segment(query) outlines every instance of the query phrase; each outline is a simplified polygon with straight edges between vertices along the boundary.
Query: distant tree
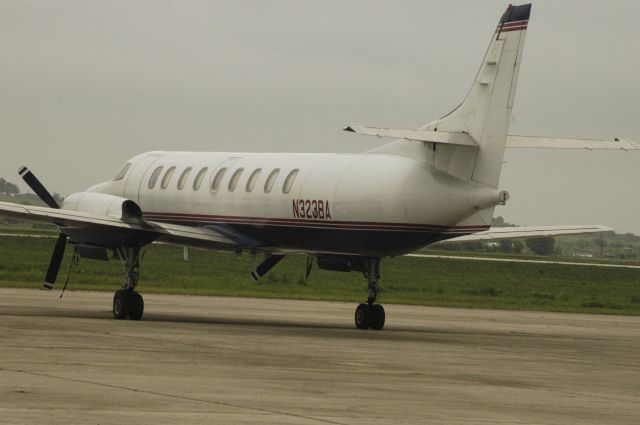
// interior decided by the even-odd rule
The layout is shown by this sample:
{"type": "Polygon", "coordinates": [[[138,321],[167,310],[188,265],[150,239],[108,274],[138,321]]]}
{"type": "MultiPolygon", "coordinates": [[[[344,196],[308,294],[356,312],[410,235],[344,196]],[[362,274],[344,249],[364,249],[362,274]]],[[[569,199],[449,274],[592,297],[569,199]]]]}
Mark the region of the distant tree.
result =
{"type": "Polygon", "coordinates": [[[56,202],[60,205],[61,205],[64,200],[64,197],[58,193],[56,192],[55,191],[52,195],[52,196],[56,202]]]}
{"type": "Polygon", "coordinates": [[[524,246],[521,241],[517,240],[503,239],[498,242],[497,251],[504,253],[520,253],[524,250],[524,246]]]}
{"type": "Polygon", "coordinates": [[[511,240],[505,239],[506,240],[501,240],[498,242],[497,251],[504,253],[512,253],[513,251],[513,243],[511,240]]]}
{"type": "Polygon", "coordinates": [[[615,248],[615,256],[619,258],[623,257],[621,254],[621,248],[625,247],[624,246],[620,241],[614,241],[610,243],[610,245],[614,250],[615,248]]]}
{"type": "Polygon", "coordinates": [[[518,227],[518,225],[506,222],[502,216],[499,216],[492,219],[492,223],[491,226],[494,227],[518,227]]]}
{"type": "Polygon", "coordinates": [[[0,193],[4,194],[5,192],[6,194],[6,181],[2,178],[0,178],[0,193]]]}
{"type": "Polygon", "coordinates": [[[521,240],[516,240],[512,242],[512,244],[513,252],[516,253],[521,254],[524,250],[525,247],[521,240]]]}
{"type": "Polygon", "coordinates": [[[5,189],[4,193],[7,195],[12,195],[21,193],[20,192],[20,188],[19,190],[18,186],[10,182],[5,182],[5,189]]]}
{"type": "Polygon", "coordinates": [[[460,249],[463,251],[476,252],[485,250],[484,249],[483,244],[479,242],[466,242],[460,244],[460,249]]]}
{"type": "Polygon", "coordinates": [[[555,238],[548,236],[543,236],[539,237],[530,238],[526,239],[526,246],[532,251],[538,255],[549,255],[554,252],[555,238]]]}

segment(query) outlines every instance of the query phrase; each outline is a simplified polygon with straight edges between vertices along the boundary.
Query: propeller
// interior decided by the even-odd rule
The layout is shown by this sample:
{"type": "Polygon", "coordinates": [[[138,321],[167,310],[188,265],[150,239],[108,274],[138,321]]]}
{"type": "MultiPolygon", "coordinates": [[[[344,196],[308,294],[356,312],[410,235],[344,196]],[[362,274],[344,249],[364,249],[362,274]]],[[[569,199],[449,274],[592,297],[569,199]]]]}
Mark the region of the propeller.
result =
{"type": "Polygon", "coordinates": [[[60,207],[56,201],[42,184],[30,170],[26,166],[22,166],[19,170],[20,175],[27,184],[41,200],[47,204],[51,208],[60,209],[60,207]]]}
{"type": "Polygon", "coordinates": [[[65,250],[67,241],[67,236],[61,232],[56,242],[51,260],[45,278],[44,287],[49,290],[53,289],[61,264],[63,260],[65,250]]]}
{"type": "MultiPolygon", "coordinates": [[[[67,241],[67,236],[61,232],[56,242],[52,256],[45,278],[44,287],[49,290],[53,289],[63,259],[67,241]]],[[[27,167],[24,166],[19,169],[19,173],[25,182],[34,192],[37,196],[51,208],[60,209],[59,205],[48,191],[36,177],[27,167]]]]}

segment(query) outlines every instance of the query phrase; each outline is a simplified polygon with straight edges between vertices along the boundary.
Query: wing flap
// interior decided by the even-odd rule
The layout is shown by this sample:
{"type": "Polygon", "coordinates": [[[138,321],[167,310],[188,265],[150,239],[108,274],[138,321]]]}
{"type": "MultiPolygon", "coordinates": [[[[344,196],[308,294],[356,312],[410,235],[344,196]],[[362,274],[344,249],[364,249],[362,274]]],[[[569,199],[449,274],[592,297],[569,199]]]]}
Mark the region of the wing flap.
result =
{"type": "Polygon", "coordinates": [[[440,242],[441,244],[448,243],[469,242],[518,238],[526,238],[544,236],[573,235],[576,234],[597,233],[615,231],[610,227],[602,225],[572,225],[570,226],[546,226],[524,227],[506,227],[492,228],[486,231],[476,233],[468,235],[457,237],[440,242]]]}

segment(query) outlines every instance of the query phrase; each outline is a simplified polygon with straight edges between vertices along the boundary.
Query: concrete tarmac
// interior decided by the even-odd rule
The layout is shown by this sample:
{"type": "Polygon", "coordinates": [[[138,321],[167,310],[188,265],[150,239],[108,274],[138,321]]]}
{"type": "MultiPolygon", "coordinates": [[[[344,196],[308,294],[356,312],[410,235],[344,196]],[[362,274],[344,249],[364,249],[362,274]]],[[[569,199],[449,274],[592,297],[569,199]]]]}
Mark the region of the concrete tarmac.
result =
{"type": "Polygon", "coordinates": [[[143,321],[114,321],[110,313],[112,293],[67,292],[61,301],[58,293],[35,290],[0,289],[0,424],[400,424],[640,424],[640,317],[439,308],[387,305],[387,325],[384,331],[360,331],[353,328],[354,303],[344,303],[177,296],[145,295],[146,310],[143,321]]]}

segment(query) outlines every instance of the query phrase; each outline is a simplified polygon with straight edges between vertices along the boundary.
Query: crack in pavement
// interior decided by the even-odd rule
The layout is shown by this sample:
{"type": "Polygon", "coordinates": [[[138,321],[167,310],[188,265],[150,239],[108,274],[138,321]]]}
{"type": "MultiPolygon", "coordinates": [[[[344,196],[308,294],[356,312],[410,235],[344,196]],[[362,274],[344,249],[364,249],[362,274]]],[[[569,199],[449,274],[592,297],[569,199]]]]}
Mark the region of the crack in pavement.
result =
{"type": "Polygon", "coordinates": [[[183,396],[155,391],[144,390],[125,386],[104,383],[87,380],[57,376],[44,373],[4,368],[0,368],[0,371],[16,373],[62,380],[65,381],[99,386],[112,389],[123,390],[182,400],[202,403],[212,405],[216,405],[258,412],[280,415],[322,423],[336,425],[346,425],[341,422],[337,422],[326,419],[319,418],[277,410],[245,406],[240,404],[218,401],[201,399],[193,397],[183,396]]]}

